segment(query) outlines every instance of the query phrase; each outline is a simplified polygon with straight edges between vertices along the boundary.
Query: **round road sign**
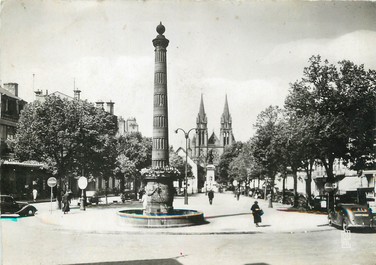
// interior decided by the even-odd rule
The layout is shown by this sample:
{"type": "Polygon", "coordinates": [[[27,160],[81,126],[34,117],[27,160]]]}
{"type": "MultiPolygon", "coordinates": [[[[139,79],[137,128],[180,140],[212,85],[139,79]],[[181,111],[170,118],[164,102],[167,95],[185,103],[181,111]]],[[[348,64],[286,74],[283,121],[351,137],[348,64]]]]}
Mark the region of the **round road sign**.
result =
{"type": "Polygon", "coordinates": [[[47,185],[52,188],[53,187],[55,187],[57,183],[57,179],[54,177],[50,177],[47,181],[47,185]]]}
{"type": "Polygon", "coordinates": [[[78,180],[78,185],[80,189],[85,189],[87,186],[88,182],[86,177],[80,177],[78,180]]]}

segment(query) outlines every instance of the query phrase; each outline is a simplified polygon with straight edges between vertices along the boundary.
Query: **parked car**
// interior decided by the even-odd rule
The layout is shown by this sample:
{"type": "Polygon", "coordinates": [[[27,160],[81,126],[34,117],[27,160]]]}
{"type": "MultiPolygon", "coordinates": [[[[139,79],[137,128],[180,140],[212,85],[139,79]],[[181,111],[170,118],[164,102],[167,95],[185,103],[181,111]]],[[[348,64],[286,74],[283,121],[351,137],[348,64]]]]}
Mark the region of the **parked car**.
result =
{"type": "Polygon", "coordinates": [[[333,225],[337,226],[342,227],[343,230],[347,230],[353,228],[375,228],[376,226],[373,219],[374,218],[372,213],[368,206],[354,203],[340,203],[334,206],[334,210],[330,210],[328,214],[328,219],[329,225],[333,225]]]}
{"type": "Polygon", "coordinates": [[[35,207],[25,202],[16,202],[12,196],[8,195],[1,195],[1,214],[2,216],[8,214],[16,214],[20,216],[33,216],[37,210],[35,207]]]}
{"type": "Polygon", "coordinates": [[[129,189],[125,190],[124,191],[121,195],[121,199],[123,203],[127,200],[135,200],[137,196],[136,195],[134,191],[132,190],[127,190],[129,189]]]}
{"type": "Polygon", "coordinates": [[[87,204],[95,204],[99,205],[98,204],[100,201],[100,199],[97,192],[95,191],[86,191],[87,204]]]}
{"type": "Polygon", "coordinates": [[[319,211],[327,211],[328,201],[328,197],[325,195],[318,195],[314,197],[313,202],[313,209],[319,211]]]}

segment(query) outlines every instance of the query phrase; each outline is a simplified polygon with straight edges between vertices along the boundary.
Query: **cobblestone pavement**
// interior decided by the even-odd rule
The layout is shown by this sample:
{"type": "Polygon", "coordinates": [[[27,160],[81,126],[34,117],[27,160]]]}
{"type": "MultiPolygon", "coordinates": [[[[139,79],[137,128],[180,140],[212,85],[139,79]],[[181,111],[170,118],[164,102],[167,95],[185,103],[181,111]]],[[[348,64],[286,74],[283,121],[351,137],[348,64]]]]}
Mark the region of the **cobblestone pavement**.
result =
{"type": "MultiPolygon", "coordinates": [[[[251,205],[255,199],[243,196],[238,200],[230,193],[216,193],[212,205],[209,204],[207,196],[204,194],[189,195],[188,205],[184,205],[184,197],[175,197],[174,204],[174,209],[191,209],[203,212],[208,223],[206,224],[188,227],[172,228],[151,228],[149,229],[132,227],[124,223],[122,219],[116,214],[119,210],[127,208],[141,207],[141,204],[137,202],[129,203],[115,203],[108,205],[91,206],[82,211],[76,206],[76,202],[72,202],[72,209],[67,215],[56,209],[55,203],[53,203],[52,212],[50,203],[42,203],[36,204],[38,211],[36,216],[41,222],[55,226],[59,229],[65,229],[100,233],[125,232],[175,234],[208,234],[275,233],[304,233],[334,229],[327,225],[327,216],[323,214],[319,214],[291,212],[277,210],[287,207],[278,203],[274,203],[272,208],[268,208],[268,203],[264,200],[258,200],[260,206],[264,211],[262,223],[260,227],[255,227],[250,210],[251,205]]],[[[110,198],[109,201],[117,200],[117,198],[110,198]]]]}

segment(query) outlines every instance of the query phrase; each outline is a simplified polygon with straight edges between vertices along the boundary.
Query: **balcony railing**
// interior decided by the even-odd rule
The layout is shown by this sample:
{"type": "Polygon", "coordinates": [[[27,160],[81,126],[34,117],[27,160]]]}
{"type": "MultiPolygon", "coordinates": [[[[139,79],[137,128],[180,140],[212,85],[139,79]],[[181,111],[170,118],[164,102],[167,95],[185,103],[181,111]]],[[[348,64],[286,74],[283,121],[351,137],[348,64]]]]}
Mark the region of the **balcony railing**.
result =
{"type": "Polygon", "coordinates": [[[18,122],[19,118],[19,114],[11,114],[1,113],[1,117],[2,119],[14,122],[18,122]]]}

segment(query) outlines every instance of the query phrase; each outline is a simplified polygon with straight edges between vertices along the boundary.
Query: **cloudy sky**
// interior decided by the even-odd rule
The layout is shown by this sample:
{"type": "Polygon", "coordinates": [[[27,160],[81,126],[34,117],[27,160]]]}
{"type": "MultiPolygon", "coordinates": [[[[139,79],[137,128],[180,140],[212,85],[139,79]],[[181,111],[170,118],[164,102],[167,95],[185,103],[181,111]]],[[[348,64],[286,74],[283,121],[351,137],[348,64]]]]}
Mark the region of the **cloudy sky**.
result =
{"type": "Polygon", "coordinates": [[[310,56],[319,54],[334,64],[343,58],[376,70],[376,2],[308,2],[286,1],[282,2],[230,1],[126,1],[114,0],[90,1],[32,0],[28,1],[2,0],[1,5],[1,18],[0,41],[1,47],[0,78],[2,83],[14,82],[19,83],[19,96],[27,101],[34,100],[33,88],[51,92],[58,91],[73,96],[73,83],[81,90],[81,97],[93,102],[99,99],[115,101],[115,114],[125,117],[136,117],[143,135],[152,137],[152,114],[154,51],[152,40],[158,33],[154,30],[161,20],[166,28],[165,35],[170,41],[167,53],[170,143],[177,147],[185,144],[183,135],[175,135],[174,130],[179,127],[186,129],[194,128],[202,92],[208,119],[209,134],[214,132],[219,136],[219,124],[226,93],[233,122],[233,130],[237,140],[246,141],[252,136],[257,115],[269,105],[282,105],[289,89],[289,84],[300,78],[310,56]]]}

